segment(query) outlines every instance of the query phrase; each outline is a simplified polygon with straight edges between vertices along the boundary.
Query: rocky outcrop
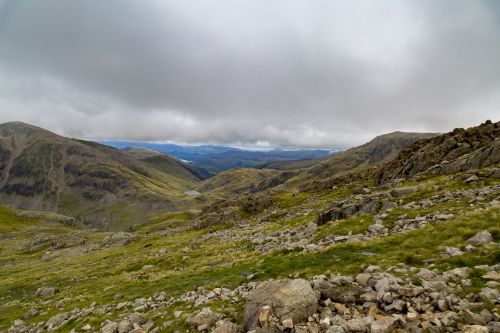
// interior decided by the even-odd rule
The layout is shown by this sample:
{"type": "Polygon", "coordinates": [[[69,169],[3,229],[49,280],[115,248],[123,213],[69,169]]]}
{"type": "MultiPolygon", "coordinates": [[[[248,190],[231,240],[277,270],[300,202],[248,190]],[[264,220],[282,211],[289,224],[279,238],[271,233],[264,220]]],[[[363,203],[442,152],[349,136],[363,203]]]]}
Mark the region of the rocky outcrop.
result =
{"type": "MultiPolygon", "coordinates": [[[[247,327],[255,332],[288,332],[288,328],[295,332],[375,332],[388,333],[397,330],[404,332],[454,332],[458,331],[473,332],[496,332],[500,318],[498,311],[491,312],[487,309],[500,302],[498,290],[491,288],[482,288],[479,293],[461,298],[457,293],[470,284],[469,276],[470,268],[458,268],[442,273],[429,269],[397,268],[399,275],[404,274],[398,277],[386,272],[381,272],[378,266],[371,266],[356,277],[333,275],[329,278],[323,275],[313,277],[310,282],[314,291],[319,296],[316,312],[309,315],[307,319],[267,320],[271,318],[277,318],[273,307],[264,305],[255,317],[254,324],[247,327]],[[422,286],[412,284],[415,278],[422,280],[422,286]],[[409,274],[414,275],[413,279],[409,278],[409,274]]],[[[264,292],[277,281],[267,281],[258,286],[252,294],[264,292]]],[[[288,297],[281,301],[283,307],[292,307],[297,311],[298,304],[288,297]]],[[[487,269],[492,276],[500,266],[477,266],[476,269],[487,269]]],[[[288,280],[288,284],[300,280],[288,280]]],[[[303,307],[303,311],[309,312],[303,307]]]]}
{"type": "Polygon", "coordinates": [[[462,171],[486,167],[500,162],[500,122],[492,123],[490,120],[479,126],[470,128],[465,130],[460,128],[453,131],[434,138],[420,140],[405,149],[392,161],[384,165],[382,169],[376,177],[378,185],[384,183],[392,179],[408,176],[413,176],[423,172],[435,174],[450,174],[462,171]]]}
{"type": "Polygon", "coordinates": [[[372,197],[363,197],[362,201],[358,202],[341,201],[337,201],[332,203],[332,208],[325,211],[318,215],[316,222],[318,226],[323,225],[330,221],[334,221],[348,218],[357,214],[359,215],[366,214],[374,214],[380,211],[386,202],[382,198],[372,197]]]}
{"type": "Polygon", "coordinates": [[[323,179],[334,176],[338,176],[348,173],[354,169],[371,166],[378,165],[391,160],[404,148],[421,139],[433,137],[437,134],[431,133],[416,133],[394,132],[378,136],[368,143],[350,149],[340,153],[335,156],[313,166],[300,175],[302,180],[312,180],[323,179]]]}

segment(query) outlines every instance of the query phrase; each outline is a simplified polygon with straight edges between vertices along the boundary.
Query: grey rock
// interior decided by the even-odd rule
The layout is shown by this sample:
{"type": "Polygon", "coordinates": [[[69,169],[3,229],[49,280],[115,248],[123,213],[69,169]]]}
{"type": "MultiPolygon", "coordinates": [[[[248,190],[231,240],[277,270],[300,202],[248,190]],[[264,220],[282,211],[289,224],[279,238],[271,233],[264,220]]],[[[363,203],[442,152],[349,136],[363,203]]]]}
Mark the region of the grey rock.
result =
{"type": "Polygon", "coordinates": [[[118,323],[117,328],[118,333],[127,333],[133,329],[134,327],[132,323],[127,319],[124,319],[118,323]]]}
{"type": "Polygon", "coordinates": [[[313,285],[314,289],[320,292],[323,299],[327,299],[328,298],[335,302],[342,303],[356,303],[357,299],[358,299],[361,292],[360,288],[356,286],[346,285],[336,285],[332,283],[324,281],[315,281],[313,285]]]}
{"type": "Polygon", "coordinates": [[[421,268],[419,272],[415,275],[418,277],[422,279],[423,280],[428,280],[426,281],[433,280],[436,278],[436,273],[433,272],[425,268],[421,268]]]}
{"type": "Polygon", "coordinates": [[[478,246],[492,242],[492,235],[486,230],[482,230],[484,231],[479,232],[467,240],[467,244],[468,243],[474,246],[478,246]]]}
{"type": "Polygon", "coordinates": [[[348,320],[346,326],[349,332],[366,332],[367,329],[365,321],[364,321],[361,319],[350,319],[352,320],[348,320]]]}
{"type": "Polygon", "coordinates": [[[464,333],[490,333],[488,327],[479,325],[466,325],[464,328],[464,333]]]}
{"type": "Polygon", "coordinates": [[[403,309],[405,305],[405,302],[401,300],[394,300],[392,303],[385,307],[384,308],[385,311],[389,313],[393,311],[396,312],[401,312],[403,309]]]}
{"type": "Polygon", "coordinates": [[[398,206],[397,203],[390,201],[383,201],[381,207],[381,211],[385,211],[391,209],[392,209],[398,206]]]}
{"type": "Polygon", "coordinates": [[[487,287],[486,288],[482,288],[479,294],[479,298],[483,301],[491,302],[496,300],[500,299],[500,295],[499,290],[487,287]]]}
{"type": "Polygon", "coordinates": [[[219,317],[218,315],[213,312],[210,308],[203,308],[199,313],[194,316],[191,316],[186,319],[186,321],[190,326],[194,327],[198,327],[203,325],[207,325],[207,327],[209,327],[215,324],[219,317]]]}
{"type": "Polygon", "coordinates": [[[473,325],[480,325],[484,326],[487,324],[486,323],[482,316],[471,311],[467,309],[463,311],[463,318],[466,324],[473,325]]]}
{"type": "Polygon", "coordinates": [[[356,276],[356,282],[357,282],[359,286],[363,287],[367,287],[368,285],[369,280],[371,276],[370,274],[365,273],[361,273],[356,276]]]}
{"type": "Polygon", "coordinates": [[[375,321],[371,321],[370,332],[373,333],[388,333],[393,331],[396,327],[396,325],[397,319],[392,317],[387,317],[387,316],[375,321]]]}
{"type": "Polygon", "coordinates": [[[60,328],[65,324],[69,317],[69,313],[61,313],[54,316],[47,320],[46,324],[45,322],[45,328],[46,326],[47,330],[52,331],[56,330],[60,328]]]}
{"type": "Polygon", "coordinates": [[[118,324],[115,322],[109,321],[101,328],[100,332],[103,333],[116,333],[118,328],[118,324]]]}
{"type": "Polygon", "coordinates": [[[498,321],[492,321],[488,323],[488,325],[489,333],[500,333],[500,322],[498,321]]]}
{"type": "Polygon", "coordinates": [[[488,310],[484,309],[480,312],[480,314],[487,323],[493,320],[494,318],[494,317],[488,310]]]}
{"type": "Polygon", "coordinates": [[[243,329],[247,331],[257,328],[259,324],[258,317],[262,307],[266,305],[270,306],[272,312],[280,321],[288,318],[292,319],[294,323],[299,323],[305,321],[310,316],[316,312],[317,306],[317,300],[316,295],[308,281],[301,279],[290,280],[290,279],[268,281],[261,284],[254,290],[248,294],[244,310],[243,329]]]}
{"type": "Polygon", "coordinates": [[[332,325],[327,329],[326,333],[345,333],[345,329],[341,326],[339,325],[332,325]]]}
{"type": "Polygon", "coordinates": [[[460,256],[464,254],[465,253],[458,248],[454,247],[445,247],[445,252],[451,256],[460,256]]]}
{"type": "Polygon", "coordinates": [[[500,281],[500,274],[499,272],[491,271],[481,277],[486,280],[500,281]]]}
{"type": "Polygon", "coordinates": [[[400,197],[407,196],[415,192],[419,189],[423,187],[422,185],[416,185],[418,186],[405,187],[395,188],[391,190],[390,194],[394,197],[400,197]]]}
{"type": "Polygon", "coordinates": [[[216,326],[212,333],[237,333],[238,331],[238,326],[235,324],[229,321],[225,320],[221,320],[216,323],[216,326]]]}
{"type": "Polygon", "coordinates": [[[37,311],[34,309],[30,309],[30,310],[26,312],[23,316],[23,319],[29,319],[35,317],[37,314],[38,316],[38,311],[37,311]]]}
{"type": "Polygon", "coordinates": [[[54,287],[40,287],[42,288],[38,288],[35,295],[37,296],[46,297],[51,297],[55,295],[58,291],[58,289],[54,287]]]}
{"type": "Polygon", "coordinates": [[[368,227],[368,231],[373,234],[382,233],[386,232],[387,230],[384,225],[378,224],[373,224],[368,227]]]}
{"type": "Polygon", "coordinates": [[[359,296],[359,300],[364,303],[365,302],[375,302],[377,299],[377,293],[373,291],[370,291],[363,293],[359,296]]]}
{"type": "Polygon", "coordinates": [[[435,290],[439,292],[444,291],[446,291],[448,287],[444,281],[422,281],[422,287],[428,290],[435,290]]]}

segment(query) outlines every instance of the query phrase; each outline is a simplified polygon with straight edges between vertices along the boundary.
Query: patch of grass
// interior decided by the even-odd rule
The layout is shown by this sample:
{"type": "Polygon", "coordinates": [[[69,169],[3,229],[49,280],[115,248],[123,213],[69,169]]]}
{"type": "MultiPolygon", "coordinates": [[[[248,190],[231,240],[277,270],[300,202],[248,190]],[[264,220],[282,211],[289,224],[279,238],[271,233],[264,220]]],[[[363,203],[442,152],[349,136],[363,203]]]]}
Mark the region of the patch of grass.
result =
{"type": "Polygon", "coordinates": [[[284,192],[274,194],[273,198],[273,202],[274,206],[282,209],[291,208],[298,206],[304,203],[310,196],[309,192],[292,193],[284,192]]]}
{"type": "Polygon", "coordinates": [[[360,234],[366,232],[371,224],[373,224],[373,215],[369,214],[364,214],[366,215],[356,216],[346,219],[329,222],[322,226],[317,229],[315,237],[316,240],[320,240],[332,235],[347,235],[350,231],[353,234],[360,234]]]}
{"type": "Polygon", "coordinates": [[[0,234],[22,231],[34,226],[37,222],[31,219],[21,218],[16,215],[15,210],[9,207],[0,205],[0,234]]]}

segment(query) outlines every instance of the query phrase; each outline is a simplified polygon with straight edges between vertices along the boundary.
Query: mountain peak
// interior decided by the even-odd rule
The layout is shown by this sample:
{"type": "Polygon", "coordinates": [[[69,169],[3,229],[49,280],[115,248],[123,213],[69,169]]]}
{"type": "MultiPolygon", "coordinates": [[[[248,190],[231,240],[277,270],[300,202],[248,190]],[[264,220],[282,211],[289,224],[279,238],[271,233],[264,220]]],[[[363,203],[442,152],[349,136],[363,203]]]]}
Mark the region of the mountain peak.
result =
{"type": "Polygon", "coordinates": [[[30,124],[19,121],[10,121],[12,122],[8,122],[0,124],[0,133],[4,132],[4,135],[9,135],[12,133],[23,133],[32,134],[37,132],[55,135],[57,135],[43,128],[30,124]]]}

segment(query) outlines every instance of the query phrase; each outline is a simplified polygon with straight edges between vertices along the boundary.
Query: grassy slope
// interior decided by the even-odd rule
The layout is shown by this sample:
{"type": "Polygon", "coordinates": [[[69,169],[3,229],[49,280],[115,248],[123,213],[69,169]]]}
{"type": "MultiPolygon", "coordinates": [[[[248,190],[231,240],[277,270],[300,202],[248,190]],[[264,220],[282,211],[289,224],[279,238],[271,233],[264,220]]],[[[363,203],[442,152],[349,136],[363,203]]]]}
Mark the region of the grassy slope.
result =
{"type": "MultiPolygon", "coordinates": [[[[437,254],[447,246],[459,246],[469,237],[480,230],[487,229],[492,233],[496,241],[500,240],[500,211],[497,206],[483,210],[472,210],[468,201],[460,201],[452,203],[445,203],[420,211],[408,211],[409,214],[422,215],[429,212],[467,212],[448,222],[429,225],[422,229],[363,242],[334,245],[321,251],[307,254],[296,251],[280,251],[266,255],[260,255],[253,250],[253,246],[246,242],[221,242],[216,238],[201,242],[197,242],[203,235],[207,235],[219,228],[231,228],[230,224],[217,226],[210,229],[194,230],[186,229],[188,214],[171,214],[157,217],[154,223],[137,231],[138,239],[125,246],[116,246],[78,253],[73,256],[65,256],[64,251],[49,260],[42,260],[44,252],[24,253],[19,252],[19,238],[25,237],[27,230],[34,231],[49,227],[31,220],[20,219],[3,207],[0,223],[2,233],[1,254],[4,265],[0,273],[0,301],[4,303],[18,299],[24,302],[41,302],[34,298],[34,291],[41,285],[60,287],[61,291],[54,299],[68,298],[63,309],[55,309],[46,305],[39,306],[47,309],[31,321],[39,321],[64,310],[87,306],[94,301],[98,303],[115,303],[151,295],[156,291],[163,291],[172,296],[200,286],[235,286],[245,281],[248,273],[257,273],[257,279],[282,276],[308,276],[333,272],[346,273],[361,272],[369,263],[386,266],[406,263],[416,266],[426,266],[424,259],[436,258],[435,264],[442,269],[467,265],[472,266],[482,263],[494,264],[500,261],[499,248],[484,249],[480,252],[447,259],[438,259],[437,254]],[[160,233],[149,233],[155,230],[170,230],[170,236],[166,237],[160,233]],[[125,298],[117,301],[111,298],[118,293],[123,294],[125,298]],[[153,269],[145,271],[141,268],[148,263],[154,265],[153,269]],[[157,256],[158,249],[165,249],[165,255],[157,256]],[[185,253],[182,249],[190,247],[192,252],[185,253]],[[115,286],[107,291],[102,291],[106,286],[115,286]]],[[[348,187],[317,193],[276,193],[273,213],[267,217],[267,223],[259,223],[259,215],[244,217],[252,226],[253,232],[268,233],[277,230],[284,230],[303,225],[314,220],[315,214],[328,206],[331,201],[346,196],[365,184],[353,184],[348,187]],[[315,210],[307,216],[300,213],[306,208],[315,210]]],[[[371,215],[367,215],[325,225],[317,229],[315,238],[320,239],[331,234],[346,234],[350,231],[362,232],[371,222],[371,215]]],[[[418,200],[448,190],[465,189],[471,186],[447,177],[433,177],[420,181],[438,185],[423,189],[405,200],[418,200]]],[[[0,312],[0,330],[28,310],[27,303],[2,308],[0,312]]],[[[96,244],[104,237],[104,233],[91,233],[88,237],[96,244]]],[[[387,219],[389,225],[398,214],[406,212],[399,207],[387,219]]],[[[162,311],[170,319],[171,311],[187,305],[177,305],[162,311]]],[[[238,304],[220,306],[229,311],[242,306],[238,304]]],[[[71,327],[79,327],[81,322],[65,326],[64,331],[69,331],[71,327]]],[[[96,315],[89,321],[96,323],[102,320],[102,316],[96,315]]],[[[57,227],[57,233],[69,232],[68,227],[57,227]]],[[[479,208],[493,199],[489,196],[484,203],[473,203],[479,208]]],[[[481,280],[474,280],[473,289],[481,286],[481,280]]],[[[238,313],[232,313],[233,318],[238,318],[238,313]]],[[[176,328],[182,327],[182,323],[177,323],[176,328]]],[[[496,180],[489,183],[500,183],[496,180]]]]}
{"type": "Polygon", "coordinates": [[[222,197],[225,197],[236,194],[240,194],[250,189],[255,185],[267,179],[277,175],[281,172],[267,169],[249,169],[245,168],[243,169],[235,169],[222,172],[204,181],[197,186],[196,190],[202,193],[206,193],[209,192],[222,197]]]}
{"type": "Polygon", "coordinates": [[[0,142],[4,150],[9,152],[10,161],[1,165],[10,171],[0,173],[6,179],[0,179],[0,201],[23,209],[55,211],[82,219],[91,224],[112,230],[125,229],[132,225],[146,221],[148,212],[152,210],[182,210],[189,206],[196,207],[203,203],[183,193],[195,186],[200,180],[181,163],[167,156],[161,158],[160,162],[139,160],[122,151],[96,143],[62,137],[36,127],[21,123],[0,124],[0,142]],[[112,222],[103,225],[104,220],[112,222]]]}

